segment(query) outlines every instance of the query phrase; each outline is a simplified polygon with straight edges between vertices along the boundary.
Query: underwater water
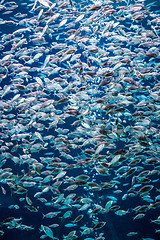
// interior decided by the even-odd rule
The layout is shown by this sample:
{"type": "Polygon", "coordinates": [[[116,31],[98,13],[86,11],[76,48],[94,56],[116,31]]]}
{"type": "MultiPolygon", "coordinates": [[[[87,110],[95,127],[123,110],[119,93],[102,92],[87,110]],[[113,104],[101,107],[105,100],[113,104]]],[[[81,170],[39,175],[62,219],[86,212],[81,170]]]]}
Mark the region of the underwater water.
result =
{"type": "Polygon", "coordinates": [[[73,239],[91,240],[95,239],[118,240],[160,240],[160,183],[159,179],[160,169],[160,85],[159,81],[160,67],[160,1],[126,1],[120,0],[89,1],[21,0],[9,1],[1,0],[0,7],[0,162],[0,239],[4,240],[73,239]]]}

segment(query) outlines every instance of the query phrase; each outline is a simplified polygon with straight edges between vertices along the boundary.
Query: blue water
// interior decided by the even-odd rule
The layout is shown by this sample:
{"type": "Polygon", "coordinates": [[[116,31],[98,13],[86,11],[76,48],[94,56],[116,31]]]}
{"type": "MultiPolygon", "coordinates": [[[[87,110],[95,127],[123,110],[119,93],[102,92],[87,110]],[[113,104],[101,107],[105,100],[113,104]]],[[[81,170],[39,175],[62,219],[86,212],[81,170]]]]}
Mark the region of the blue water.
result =
{"type": "MultiPolygon", "coordinates": [[[[55,237],[62,239],[64,235],[66,236],[70,231],[78,229],[77,231],[78,239],[83,239],[89,237],[96,239],[100,233],[104,233],[105,240],[126,240],[130,239],[139,240],[146,237],[155,239],[156,240],[160,239],[160,235],[155,233],[155,229],[159,229],[158,225],[151,223],[151,219],[156,219],[160,214],[159,208],[147,211],[145,217],[141,219],[133,221],[135,213],[132,209],[140,205],[150,204],[137,197],[129,198],[122,200],[122,196],[129,188],[127,184],[131,185],[132,177],[117,179],[114,171],[110,171],[110,175],[106,176],[96,175],[96,171],[92,165],[88,167],[71,169],[67,169],[67,177],[76,176],[84,173],[90,176],[90,181],[94,180],[99,184],[103,182],[108,182],[113,179],[120,181],[115,188],[93,192],[88,191],[87,187],[79,187],[73,191],[77,196],[89,197],[94,200],[94,204],[98,204],[105,207],[106,202],[110,200],[107,196],[113,196],[117,198],[117,203],[121,209],[125,210],[129,209],[129,213],[124,216],[118,216],[112,211],[105,214],[98,213],[94,218],[107,223],[103,228],[96,231],[88,236],[81,236],[79,228],[83,226],[94,227],[93,220],[95,219],[88,216],[87,211],[81,212],[74,208],[73,213],[70,219],[60,219],[65,212],[73,209],[67,209],[61,210],[48,206],[33,197],[40,189],[36,186],[28,189],[27,195],[31,198],[33,204],[39,211],[34,213],[25,208],[26,202],[19,200],[26,195],[11,195],[10,189],[5,182],[1,181],[0,186],[4,187],[6,191],[6,195],[0,193],[0,222],[9,217],[22,218],[22,223],[34,227],[34,230],[28,231],[16,229],[9,229],[5,226],[1,225],[1,229],[5,232],[3,236],[0,236],[1,240],[38,240],[42,234],[39,230],[42,225],[48,226],[54,223],[60,224],[58,228],[52,229],[55,237]],[[78,214],[84,214],[84,218],[77,224],[77,227],[69,228],[64,227],[64,225],[71,222],[78,214]],[[51,211],[63,211],[55,218],[51,219],[43,218],[43,215],[51,211]],[[138,232],[138,235],[130,237],[125,236],[130,232],[138,232]],[[19,209],[8,209],[9,205],[18,205],[19,209]],[[119,195],[112,192],[118,189],[122,191],[119,195]]],[[[47,152],[53,152],[55,157],[60,157],[62,161],[72,164],[76,162],[79,157],[83,157],[81,154],[81,149],[71,150],[70,154],[75,160],[66,159],[62,156],[59,156],[59,151],[54,148],[54,143],[48,142],[47,150],[41,150],[37,153],[32,153],[32,157],[39,161],[40,157],[45,157],[47,152]]],[[[35,14],[29,11],[32,7],[27,7],[28,1],[16,1],[19,7],[9,14],[4,15],[4,10],[0,10],[0,18],[4,20],[10,20],[17,21],[14,16],[17,13],[27,14],[26,18],[32,18],[35,14]]],[[[20,175],[26,173],[30,170],[28,164],[23,164],[19,165],[8,159],[1,169],[8,168],[12,168],[13,174],[20,175]]],[[[4,34],[9,34],[22,27],[18,26],[1,24],[0,29],[1,40],[4,34]]],[[[65,120],[65,125],[58,124],[57,128],[69,129],[69,133],[72,133],[77,127],[70,125],[77,119],[71,116],[65,120]]],[[[47,129],[49,125],[47,121],[38,121],[44,125],[45,129],[40,133],[45,136],[49,134],[57,137],[58,135],[55,128],[47,129]]],[[[30,41],[30,35],[35,30],[31,29],[31,33],[27,32],[23,34],[27,41],[26,48],[31,48],[38,49],[41,45],[37,45],[30,41]]],[[[51,36],[45,35],[46,44],[42,44],[45,48],[50,48],[51,43],[56,41],[57,34],[51,36]]],[[[143,81],[143,85],[153,87],[159,80],[159,75],[156,79],[152,78],[143,81]]],[[[32,63],[32,67],[41,67],[47,55],[45,52],[38,62],[32,63]]],[[[135,92],[132,96],[138,99],[144,98],[149,99],[148,93],[135,92]]],[[[0,51],[0,60],[4,57],[4,52],[10,51],[12,45],[3,43],[5,48],[0,51]]],[[[12,74],[0,82],[1,89],[6,85],[11,84],[12,74]]],[[[121,148],[125,148],[125,142],[116,140],[116,149],[109,150],[112,153],[121,148]]],[[[108,119],[107,113],[103,111],[100,116],[92,110],[92,121],[95,117],[99,118],[108,119]]],[[[64,29],[59,29],[58,34],[61,34],[57,43],[65,43],[64,29]]],[[[30,82],[25,81],[24,85],[32,82],[35,76],[43,77],[38,71],[30,72],[30,74],[33,78],[29,80],[30,82]]],[[[10,146],[8,152],[18,157],[23,154],[22,147],[13,153],[10,146]]],[[[158,195],[155,188],[159,189],[159,181],[153,183],[154,189],[152,192],[152,199],[158,195]]],[[[50,202],[55,196],[51,190],[43,196],[50,202]]],[[[160,9],[160,1],[153,1],[156,3],[149,10],[154,12],[160,9]]],[[[48,99],[60,100],[55,94],[46,90],[48,99]]],[[[64,192],[64,189],[69,185],[64,183],[59,187],[59,191],[67,196],[70,192],[64,192]]],[[[55,106],[56,110],[63,110],[69,103],[66,103],[55,106]]],[[[102,88],[100,92],[93,96],[96,98],[102,98],[105,93],[102,88]]],[[[2,99],[6,101],[15,95],[12,91],[2,99]]],[[[150,29],[145,18],[141,23],[144,28],[150,29]]],[[[134,124],[131,120],[125,117],[126,122],[126,126],[134,124]]],[[[96,46],[101,46],[105,43],[106,39],[101,38],[101,40],[96,46]]],[[[130,22],[121,21],[121,24],[130,28],[130,22]]],[[[50,80],[60,75],[58,74],[53,74],[49,76],[50,80]]],[[[14,113],[18,118],[18,111],[14,109],[8,113],[14,113]]],[[[158,179],[158,174],[149,177],[151,180],[158,179]]],[[[88,59],[83,55],[80,60],[85,63],[88,59]]],[[[133,105],[126,108],[132,113],[134,110],[133,105]]],[[[145,170],[153,170],[153,166],[145,166],[145,170]]],[[[56,64],[65,69],[65,62],[56,64]]],[[[159,118],[152,125],[158,128],[159,118]]],[[[11,138],[3,138],[5,143],[10,142],[11,138]]],[[[100,83],[99,82],[92,86],[92,82],[87,83],[93,88],[100,83]]],[[[82,53],[80,46],[76,46],[78,50],[76,53],[82,53]]],[[[60,50],[52,50],[49,54],[54,54],[60,50]]],[[[24,64],[24,61],[14,57],[18,62],[24,64]]],[[[33,126],[28,132],[37,131],[33,126]]],[[[68,82],[72,82],[75,80],[69,77],[68,82]]],[[[134,50],[137,46],[133,45],[130,50],[134,50]]],[[[91,98],[88,102],[90,104],[95,99],[91,98]]],[[[92,148],[95,146],[91,144],[86,148],[92,148]]],[[[141,153],[148,157],[145,150],[141,153]]],[[[145,1],[145,5],[151,3],[151,1],[145,1]]],[[[146,57],[146,63],[149,63],[150,59],[146,57]]],[[[25,96],[25,92],[20,92],[21,96],[25,96]]],[[[101,154],[106,154],[106,149],[101,152],[101,154]]],[[[121,47],[127,47],[125,42],[121,47]]],[[[112,5],[116,8],[116,2],[112,5]]],[[[40,26],[45,27],[44,22],[40,26]]],[[[118,170],[119,167],[115,167],[114,170],[118,170]]],[[[90,207],[93,208],[93,202],[90,207]]],[[[81,25],[77,24],[77,28],[81,25]]],[[[138,164],[142,167],[144,165],[138,164]]]]}

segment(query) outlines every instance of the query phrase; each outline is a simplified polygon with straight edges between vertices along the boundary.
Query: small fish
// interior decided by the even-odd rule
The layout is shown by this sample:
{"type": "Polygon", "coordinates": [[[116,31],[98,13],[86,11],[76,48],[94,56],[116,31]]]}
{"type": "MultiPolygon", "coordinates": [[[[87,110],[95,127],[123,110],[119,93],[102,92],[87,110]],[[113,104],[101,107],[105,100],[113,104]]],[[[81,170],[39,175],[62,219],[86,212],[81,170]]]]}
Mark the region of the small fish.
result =
{"type": "Polygon", "coordinates": [[[129,210],[125,211],[126,210],[118,210],[114,213],[117,215],[122,216],[127,214],[128,212],[129,214],[129,210]]]}
{"type": "Polygon", "coordinates": [[[126,236],[130,237],[134,236],[138,234],[138,232],[130,232],[126,234],[128,235],[126,236]]]}
{"type": "Polygon", "coordinates": [[[85,215],[78,215],[73,221],[73,223],[76,223],[80,221],[84,216],[85,215]]]}

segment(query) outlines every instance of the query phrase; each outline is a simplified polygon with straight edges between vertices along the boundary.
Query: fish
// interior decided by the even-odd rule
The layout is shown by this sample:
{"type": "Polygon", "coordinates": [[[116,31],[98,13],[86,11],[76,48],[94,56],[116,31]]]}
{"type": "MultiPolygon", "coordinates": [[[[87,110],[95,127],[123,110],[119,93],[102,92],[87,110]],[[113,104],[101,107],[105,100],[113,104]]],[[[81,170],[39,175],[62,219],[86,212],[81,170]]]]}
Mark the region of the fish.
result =
{"type": "Polygon", "coordinates": [[[97,229],[101,229],[104,225],[105,227],[106,222],[98,222],[98,224],[97,222],[93,228],[93,230],[97,229]]]}
{"type": "Polygon", "coordinates": [[[150,189],[153,189],[153,185],[145,185],[145,186],[141,188],[138,192],[139,194],[143,194],[148,192],[152,190],[150,189]]]}
{"type": "Polygon", "coordinates": [[[138,234],[138,232],[130,232],[126,234],[128,235],[126,236],[130,237],[134,236],[138,234]]]}
{"type": "Polygon", "coordinates": [[[160,208],[159,181],[160,161],[159,154],[160,150],[159,143],[160,86],[159,82],[160,68],[159,60],[160,56],[160,47],[159,43],[160,25],[159,7],[157,2],[151,3],[142,0],[136,1],[64,1],[36,0],[6,1],[2,0],[0,4],[0,120],[0,187],[1,191],[0,206],[5,210],[0,219],[0,235],[10,237],[13,231],[18,234],[19,230],[23,231],[23,235],[33,238],[48,239],[106,239],[110,236],[115,239],[138,236],[145,240],[154,239],[160,231],[154,227],[159,225],[159,217],[153,217],[160,208]],[[124,229],[120,224],[121,237],[114,227],[124,218],[128,221],[128,228],[124,229]],[[140,223],[144,218],[142,230],[141,224],[133,226],[133,219],[140,223]],[[26,224],[29,219],[30,225],[26,224]]]}
{"type": "Polygon", "coordinates": [[[143,214],[138,214],[132,219],[134,220],[143,218],[145,215],[146,214],[141,213],[143,214]]]}
{"type": "Polygon", "coordinates": [[[125,211],[126,210],[118,210],[114,213],[117,215],[122,216],[127,214],[128,212],[129,214],[129,210],[125,211]]]}
{"type": "Polygon", "coordinates": [[[113,203],[113,201],[111,200],[107,202],[105,206],[105,210],[108,211],[109,211],[109,210],[111,207],[113,203]]]}
{"type": "Polygon", "coordinates": [[[80,221],[84,216],[85,215],[80,214],[82,215],[78,215],[73,221],[73,223],[76,223],[80,221]]]}
{"type": "Polygon", "coordinates": [[[50,237],[48,238],[54,239],[53,232],[54,231],[50,230],[52,229],[46,226],[41,225],[42,230],[43,230],[47,237],[50,237]]]}

